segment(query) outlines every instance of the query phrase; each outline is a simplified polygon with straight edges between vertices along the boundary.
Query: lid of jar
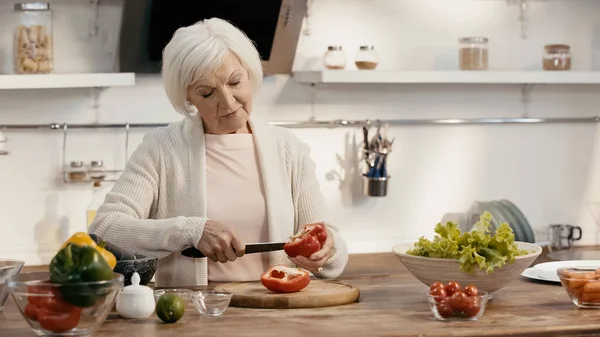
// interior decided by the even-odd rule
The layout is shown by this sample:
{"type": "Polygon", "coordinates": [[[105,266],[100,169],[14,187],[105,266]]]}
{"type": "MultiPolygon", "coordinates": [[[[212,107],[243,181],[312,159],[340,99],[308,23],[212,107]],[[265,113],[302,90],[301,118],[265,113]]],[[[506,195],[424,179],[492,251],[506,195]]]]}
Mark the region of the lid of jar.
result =
{"type": "Polygon", "coordinates": [[[485,37],[476,36],[473,36],[469,37],[465,37],[459,38],[459,42],[464,43],[486,43],[490,40],[489,39],[485,37]]]}
{"type": "Polygon", "coordinates": [[[342,50],[342,47],[340,46],[328,46],[328,50],[333,51],[338,50],[342,50]]]}
{"type": "Polygon", "coordinates": [[[83,167],[83,162],[81,161],[71,161],[70,166],[73,167],[83,167]]]}
{"type": "Polygon", "coordinates": [[[569,45],[561,44],[549,44],[544,47],[546,51],[547,50],[551,50],[558,51],[563,50],[567,51],[570,50],[570,46],[569,45]]]}
{"type": "Polygon", "coordinates": [[[21,11],[45,11],[50,9],[50,4],[46,2],[27,2],[25,3],[15,3],[14,6],[14,10],[21,11]]]}
{"type": "Polygon", "coordinates": [[[368,46],[364,45],[366,46],[360,46],[359,49],[362,50],[374,50],[374,46],[370,45],[368,46]]]}
{"type": "Polygon", "coordinates": [[[131,285],[125,287],[121,289],[121,293],[125,294],[140,295],[148,295],[153,297],[154,295],[152,288],[142,285],[138,284],[140,283],[140,277],[138,273],[134,272],[131,278],[131,285]]]}
{"type": "Polygon", "coordinates": [[[101,160],[93,160],[95,161],[91,161],[91,166],[94,167],[102,167],[103,165],[103,161],[101,160]]]}

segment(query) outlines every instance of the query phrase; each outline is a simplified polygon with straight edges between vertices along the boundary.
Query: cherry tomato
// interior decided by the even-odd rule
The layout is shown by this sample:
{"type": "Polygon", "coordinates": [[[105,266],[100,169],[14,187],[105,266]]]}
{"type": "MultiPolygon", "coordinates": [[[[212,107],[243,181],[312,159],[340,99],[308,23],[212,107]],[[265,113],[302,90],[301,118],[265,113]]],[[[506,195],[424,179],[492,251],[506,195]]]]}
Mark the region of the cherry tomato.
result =
{"type": "Polygon", "coordinates": [[[429,289],[430,290],[430,294],[434,289],[439,288],[445,288],[445,285],[441,282],[436,282],[432,283],[429,289]]]}
{"type": "Polygon", "coordinates": [[[480,298],[481,297],[475,296],[471,297],[467,297],[467,300],[465,308],[463,310],[466,316],[470,318],[474,317],[479,313],[481,305],[480,298]]]}
{"type": "Polygon", "coordinates": [[[430,291],[430,295],[433,296],[436,302],[439,302],[446,299],[447,298],[447,294],[443,286],[442,287],[438,287],[434,288],[430,291]]]}
{"type": "Polygon", "coordinates": [[[445,287],[446,292],[448,296],[452,296],[457,290],[461,290],[462,289],[459,283],[458,283],[454,281],[449,281],[445,287]]]}
{"type": "Polygon", "coordinates": [[[456,311],[463,311],[467,306],[469,297],[461,290],[457,290],[448,300],[449,303],[452,308],[456,311]]]}
{"type": "Polygon", "coordinates": [[[453,316],[454,315],[454,311],[452,307],[449,303],[448,300],[443,300],[436,304],[436,306],[437,310],[440,316],[444,318],[448,318],[453,316]]]}
{"type": "Polygon", "coordinates": [[[470,297],[473,296],[477,296],[479,293],[478,288],[473,285],[469,285],[464,288],[464,292],[470,297]]]}
{"type": "Polygon", "coordinates": [[[32,320],[36,321],[37,319],[37,309],[35,305],[36,304],[28,303],[24,310],[24,312],[25,316],[32,320]]]}

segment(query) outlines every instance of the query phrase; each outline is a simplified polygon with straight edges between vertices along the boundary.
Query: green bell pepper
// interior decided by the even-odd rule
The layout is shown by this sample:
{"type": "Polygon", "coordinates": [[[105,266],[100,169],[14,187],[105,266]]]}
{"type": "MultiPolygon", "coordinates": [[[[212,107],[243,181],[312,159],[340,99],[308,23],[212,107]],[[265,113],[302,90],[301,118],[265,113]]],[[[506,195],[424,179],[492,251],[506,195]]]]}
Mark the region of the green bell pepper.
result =
{"type": "Polygon", "coordinates": [[[106,261],[94,246],[80,246],[70,243],[55,255],[50,263],[50,282],[60,284],[59,290],[64,301],[79,307],[92,307],[100,299],[110,292],[110,286],[107,284],[83,284],[87,282],[110,281],[113,277],[113,271],[106,261]]]}

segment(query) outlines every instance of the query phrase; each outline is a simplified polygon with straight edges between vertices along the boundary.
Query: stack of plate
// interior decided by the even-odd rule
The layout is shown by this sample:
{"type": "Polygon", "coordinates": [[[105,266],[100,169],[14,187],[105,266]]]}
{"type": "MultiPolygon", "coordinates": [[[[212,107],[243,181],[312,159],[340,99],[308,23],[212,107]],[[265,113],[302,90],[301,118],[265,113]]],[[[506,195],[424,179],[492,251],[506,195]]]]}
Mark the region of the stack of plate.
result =
{"type": "Polygon", "coordinates": [[[471,208],[467,213],[467,223],[469,227],[468,230],[478,221],[480,216],[483,212],[488,211],[492,216],[492,232],[494,232],[500,224],[505,222],[509,224],[515,235],[515,240],[518,241],[531,243],[535,243],[535,237],[532,228],[522,212],[521,212],[517,206],[508,200],[503,199],[498,201],[480,202],[474,202],[471,208]]]}
{"type": "Polygon", "coordinates": [[[560,280],[557,274],[557,269],[565,267],[589,267],[600,268],[600,260],[573,260],[571,261],[559,261],[543,263],[538,264],[533,267],[526,269],[521,275],[527,278],[537,280],[551,282],[555,282],[560,283],[560,280]]]}

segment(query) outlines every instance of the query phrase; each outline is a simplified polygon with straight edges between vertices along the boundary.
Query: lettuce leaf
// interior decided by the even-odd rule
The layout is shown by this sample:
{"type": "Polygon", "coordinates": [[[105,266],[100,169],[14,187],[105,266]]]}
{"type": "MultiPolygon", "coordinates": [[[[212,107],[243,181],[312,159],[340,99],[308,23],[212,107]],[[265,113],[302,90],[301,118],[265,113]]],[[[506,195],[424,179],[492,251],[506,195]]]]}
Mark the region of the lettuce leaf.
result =
{"type": "Polygon", "coordinates": [[[432,240],[422,237],[415,243],[413,248],[407,252],[407,254],[426,257],[455,259],[459,261],[462,270],[466,272],[473,272],[476,267],[487,273],[492,273],[496,268],[500,268],[507,264],[514,263],[516,256],[525,255],[530,252],[518,249],[513,231],[507,223],[502,223],[492,236],[491,225],[492,215],[488,212],[484,212],[473,226],[470,231],[461,233],[459,226],[452,222],[447,222],[445,226],[438,222],[434,230],[436,234],[432,240]]]}

